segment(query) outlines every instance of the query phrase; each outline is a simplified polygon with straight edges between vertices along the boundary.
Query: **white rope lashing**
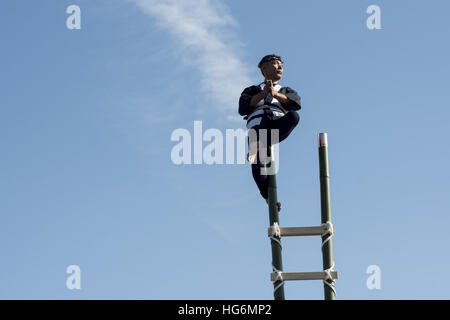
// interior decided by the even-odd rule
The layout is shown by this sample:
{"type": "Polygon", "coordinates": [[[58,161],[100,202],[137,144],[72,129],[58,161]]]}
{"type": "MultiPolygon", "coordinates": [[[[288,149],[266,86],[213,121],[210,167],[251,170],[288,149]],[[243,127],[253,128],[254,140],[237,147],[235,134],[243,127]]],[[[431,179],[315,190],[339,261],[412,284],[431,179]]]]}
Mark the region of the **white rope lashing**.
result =
{"type": "Polygon", "coordinates": [[[326,242],[327,243],[334,235],[334,228],[333,224],[329,221],[325,222],[327,223],[322,224],[322,226],[325,230],[322,234],[322,236],[328,235],[326,239],[322,241],[322,249],[326,242]]]}
{"type": "MultiPolygon", "coordinates": [[[[335,264],[333,261],[333,265],[329,268],[324,270],[325,274],[325,277],[323,281],[325,285],[327,285],[334,293],[336,295],[335,285],[335,281],[330,273],[334,271],[334,268],[335,264]],[[330,282],[327,281],[329,280],[330,282]]],[[[325,222],[327,223],[322,224],[322,226],[325,230],[322,235],[323,236],[327,236],[322,242],[322,249],[325,244],[334,236],[334,225],[329,221],[325,222]]]]}
{"type": "MultiPolygon", "coordinates": [[[[283,248],[279,239],[276,239],[281,237],[281,230],[277,222],[273,222],[275,223],[269,228],[270,232],[270,239],[271,239],[276,242],[280,245],[280,248],[283,248]]],[[[274,294],[284,283],[284,281],[282,277],[282,272],[279,270],[272,264],[272,268],[274,273],[276,274],[276,279],[273,281],[274,285],[277,281],[281,281],[278,285],[274,287],[274,294]]]]}
{"type": "Polygon", "coordinates": [[[282,246],[280,240],[276,238],[280,238],[281,236],[281,230],[277,222],[273,222],[275,223],[269,228],[270,232],[270,236],[269,237],[280,245],[281,248],[282,246]]]}
{"type": "Polygon", "coordinates": [[[276,274],[276,278],[273,281],[274,285],[276,283],[274,282],[280,281],[280,283],[276,286],[274,288],[274,294],[283,284],[284,286],[284,281],[282,277],[282,272],[280,270],[276,269],[274,265],[272,263],[272,268],[274,273],[276,274]]]}
{"type": "Polygon", "coordinates": [[[333,262],[333,265],[329,268],[325,270],[324,269],[325,275],[325,277],[323,281],[325,285],[327,285],[334,293],[336,295],[335,285],[335,281],[332,276],[331,272],[332,272],[335,270],[333,269],[335,265],[333,262]],[[330,280],[330,282],[327,281],[330,280]]]}

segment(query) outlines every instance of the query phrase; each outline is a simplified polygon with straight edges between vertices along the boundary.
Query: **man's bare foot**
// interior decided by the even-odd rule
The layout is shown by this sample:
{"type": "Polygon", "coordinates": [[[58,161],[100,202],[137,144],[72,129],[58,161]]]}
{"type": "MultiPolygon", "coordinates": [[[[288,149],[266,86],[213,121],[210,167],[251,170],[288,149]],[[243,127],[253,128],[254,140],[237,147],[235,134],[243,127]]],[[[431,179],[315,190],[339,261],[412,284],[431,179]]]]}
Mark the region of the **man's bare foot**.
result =
{"type": "Polygon", "coordinates": [[[249,151],[247,154],[247,159],[250,164],[252,164],[256,163],[257,155],[259,149],[259,145],[258,141],[254,141],[250,143],[249,147],[249,151]]]}
{"type": "MultiPolygon", "coordinates": [[[[277,202],[278,210],[279,213],[282,207],[281,203],[279,202],[277,202]]],[[[265,199],[267,204],[269,204],[268,199],[265,199]]]]}
{"type": "Polygon", "coordinates": [[[251,155],[248,153],[247,155],[247,159],[250,164],[252,164],[256,163],[256,160],[257,154],[251,155]]]}

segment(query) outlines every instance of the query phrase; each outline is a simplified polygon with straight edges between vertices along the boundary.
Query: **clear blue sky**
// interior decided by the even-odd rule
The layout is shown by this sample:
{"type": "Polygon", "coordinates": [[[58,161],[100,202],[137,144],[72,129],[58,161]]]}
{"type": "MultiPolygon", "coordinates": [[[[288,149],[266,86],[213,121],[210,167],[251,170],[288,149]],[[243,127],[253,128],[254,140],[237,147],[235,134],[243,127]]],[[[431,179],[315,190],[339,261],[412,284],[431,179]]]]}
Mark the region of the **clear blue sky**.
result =
{"type": "MultiPolygon", "coordinates": [[[[0,14],[0,149],[0,257],[0,299],[272,299],[270,242],[266,235],[269,222],[267,208],[256,187],[248,164],[220,165],[173,165],[169,154],[176,143],[170,140],[171,132],[180,127],[193,132],[194,119],[203,121],[203,129],[245,129],[245,122],[236,115],[240,89],[263,80],[256,66],[262,55],[276,52],[285,59],[285,74],[280,83],[296,89],[303,99],[299,125],[280,147],[280,169],[277,177],[279,197],[283,204],[280,220],[282,226],[307,226],[320,224],[317,133],[328,132],[331,181],[332,218],[335,225],[334,252],[339,279],[337,283],[338,299],[415,299],[450,298],[445,284],[449,264],[447,230],[450,221],[447,201],[450,186],[448,137],[450,65],[449,22],[450,3],[444,0],[426,1],[345,0],[337,1],[201,1],[117,0],[39,1],[9,0],[2,3],[0,14]],[[377,264],[381,269],[381,290],[366,289],[366,267],[377,264]],[[66,29],[67,7],[73,4],[81,6],[81,30],[66,29]],[[372,4],[380,5],[382,30],[368,30],[366,8],[372,4]],[[82,290],[66,289],[67,266],[80,265],[82,290]]],[[[320,238],[285,238],[283,259],[285,271],[321,271],[320,238]]],[[[285,283],[287,299],[323,299],[323,284],[319,281],[285,283]]]]}

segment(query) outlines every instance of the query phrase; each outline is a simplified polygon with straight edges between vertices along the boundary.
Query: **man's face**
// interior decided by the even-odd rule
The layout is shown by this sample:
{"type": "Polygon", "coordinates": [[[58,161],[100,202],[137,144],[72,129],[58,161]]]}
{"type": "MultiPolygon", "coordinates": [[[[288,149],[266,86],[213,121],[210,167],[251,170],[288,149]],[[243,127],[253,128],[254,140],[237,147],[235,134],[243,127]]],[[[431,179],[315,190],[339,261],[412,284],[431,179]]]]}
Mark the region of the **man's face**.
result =
{"type": "Polygon", "coordinates": [[[283,72],[283,63],[279,60],[272,60],[264,63],[261,67],[266,79],[271,79],[269,80],[277,81],[281,79],[283,72]]]}

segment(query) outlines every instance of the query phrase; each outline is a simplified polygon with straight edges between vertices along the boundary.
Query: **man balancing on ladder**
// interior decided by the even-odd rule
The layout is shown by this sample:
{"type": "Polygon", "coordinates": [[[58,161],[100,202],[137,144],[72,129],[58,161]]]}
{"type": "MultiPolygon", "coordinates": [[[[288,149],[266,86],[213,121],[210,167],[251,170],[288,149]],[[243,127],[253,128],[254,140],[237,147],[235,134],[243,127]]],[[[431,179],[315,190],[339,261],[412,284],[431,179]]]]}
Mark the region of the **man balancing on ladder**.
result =
{"type": "MultiPolygon", "coordinates": [[[[288,87],[281,86],[278,82],[281,79],[283,71],[283,63],[280,56],[273,54],[262,57],[258,65],[265,79],[262,83],[245,88],[241,95],[239,102],[239,113],[247,122],[246,126],[248,130],[253,129],[257,135],[249,135],[248,139],[249,151],[247,158],[252,167],[252,174],[262,196],[268,204],[268,175],[262,175],[261,170],[265,165],[260,159],[258,150],[269,150],[272,144],[270,140],[272,130],[278,130],[279,139],[275,144],[286,139],[299,122],[299,116],[296,111],[301,109],[300,98],[296,91],[288,87]],[[260,140],[260,129],[266,129],[267,135],[265,140],[263,136],[260,140]]],[[[281,203],[277,202],[279,212],[281,209],[281,203]]]]}

